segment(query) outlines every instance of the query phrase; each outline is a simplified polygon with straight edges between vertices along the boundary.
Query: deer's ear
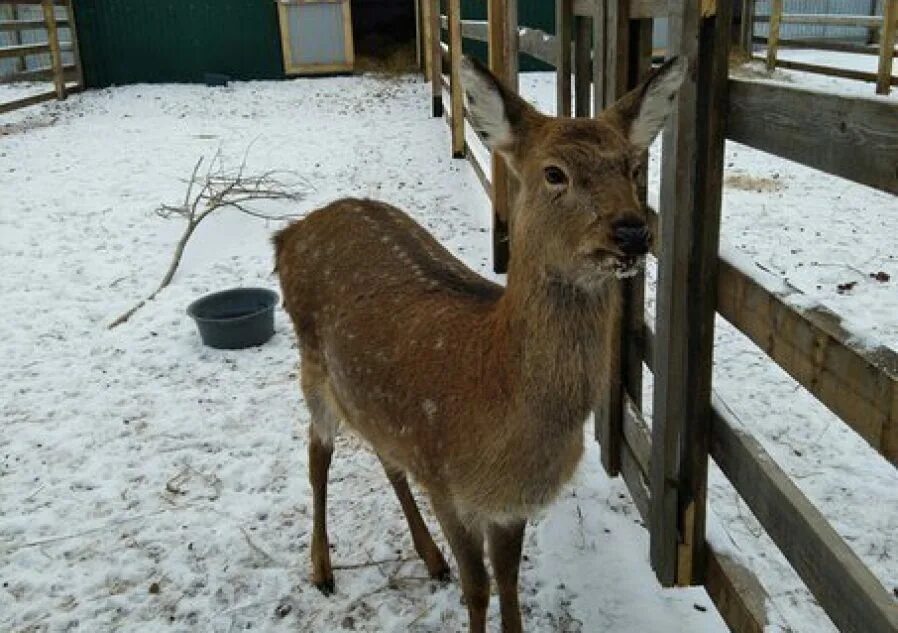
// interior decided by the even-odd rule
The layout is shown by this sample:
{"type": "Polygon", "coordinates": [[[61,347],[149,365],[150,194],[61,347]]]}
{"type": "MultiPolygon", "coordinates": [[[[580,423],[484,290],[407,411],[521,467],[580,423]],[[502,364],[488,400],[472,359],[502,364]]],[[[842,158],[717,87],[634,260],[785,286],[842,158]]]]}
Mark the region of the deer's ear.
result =
{"type": "Polygon", "coordinates": [[[672,58],[659,67],[638,86],[626,94],[611,107],[610,111],[618,116],[631,143],[639,148],[647,149],[662,128],[668,115],[673,108],[676,94],[681,85],[686,73],[687,65],[685,58],[672,58]]]}
{"type": "Polygon", "coordinates": [[[491,149],[508,150],[525,134],[527,125],[540,115],[531,106],[501,83],[491,72],[475,59],[464,56],[461,65],[461,73],[467,111],[473,127],[484,143],[491,149]]]}

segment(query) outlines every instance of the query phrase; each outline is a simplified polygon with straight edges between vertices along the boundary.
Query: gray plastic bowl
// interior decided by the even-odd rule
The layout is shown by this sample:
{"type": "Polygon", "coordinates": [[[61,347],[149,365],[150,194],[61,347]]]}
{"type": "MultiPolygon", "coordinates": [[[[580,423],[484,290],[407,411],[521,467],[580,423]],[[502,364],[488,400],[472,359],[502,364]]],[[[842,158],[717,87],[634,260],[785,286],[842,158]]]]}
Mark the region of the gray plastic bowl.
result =
{"type": "Polygon", "coordinates": [[[274,332],[274,310],[279,298],[276,292],[262,288],[235,288],[203,296],[189,305],[187,312],[196,322],[203,344],[218,349],[240,349],[262,345],[270,339],[274,332]]]}

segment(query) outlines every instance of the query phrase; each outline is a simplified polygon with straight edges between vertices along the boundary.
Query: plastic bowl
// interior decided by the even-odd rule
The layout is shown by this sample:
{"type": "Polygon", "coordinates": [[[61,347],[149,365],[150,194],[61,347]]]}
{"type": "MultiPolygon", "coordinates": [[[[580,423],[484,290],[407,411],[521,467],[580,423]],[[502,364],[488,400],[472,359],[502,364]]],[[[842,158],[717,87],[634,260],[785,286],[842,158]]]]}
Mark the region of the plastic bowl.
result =
{"type": "Polygon", "coordinates": [[[262,345],[270,339],[274,332],[274,310],[279,298],[277,293],[263,288],[235,288],[206,295],[190,304],[187,309],[187,314],[195,320],[203,343],[208,346],[219,349],[240,349],[262,345]]]}

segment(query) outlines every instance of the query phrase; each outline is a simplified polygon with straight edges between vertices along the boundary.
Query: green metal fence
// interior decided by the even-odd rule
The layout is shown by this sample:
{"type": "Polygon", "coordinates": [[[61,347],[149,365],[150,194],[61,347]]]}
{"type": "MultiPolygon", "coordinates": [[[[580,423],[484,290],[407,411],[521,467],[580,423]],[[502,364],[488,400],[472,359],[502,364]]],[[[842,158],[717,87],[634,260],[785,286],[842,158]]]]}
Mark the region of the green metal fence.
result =
{"type": "Polygon", "coordinates": [[[271,0],[76,0],[75,7],[86,86],[97,87],[144,82],[202,82],[206,73],[222,73],[236,79],[271,79],[284,77],[276,4],[271,0]]]}
{"type": "MultiPolygon", "coordinates": [[[[276,6],[272,0],[76,0],[75,5],[85,82],[88,87],[100,87],[146,82],[202,82],[206,73],[221,73],[240,80],[282,78],[284,74],[276,6]]],[[[554,33],[554,3],[543,0],[519,0],[519,23],[554,33]]],[[[465,19],[486,19],[486,3],[482,0],[462,0],[462,14],[465,19]]],[[[486,44],[465,40],[465,51],[486,60],[486,44]]],[[[521,70],[548,70],[548,66],[522,55],[521,70]]]]}

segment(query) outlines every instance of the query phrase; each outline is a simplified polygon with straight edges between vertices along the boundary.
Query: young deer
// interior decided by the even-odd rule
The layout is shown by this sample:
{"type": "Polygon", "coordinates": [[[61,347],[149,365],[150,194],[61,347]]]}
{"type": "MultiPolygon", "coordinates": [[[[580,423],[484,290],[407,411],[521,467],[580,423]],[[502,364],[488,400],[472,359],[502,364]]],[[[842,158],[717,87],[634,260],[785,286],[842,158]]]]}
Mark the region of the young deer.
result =
{"type": "Polygon", "coordinates": [[[606,382],[610,324],[619,314],[619,279],[637,272],[651,241],[635,184],[641,156],[662,126],[684,73],[684,62],[670,61],[596,119],[552,118],[540,114],[476,62],[465,60],[463,74],[470,117],[490,148],[505,155],[520,185],[511,220],[512,255],[505,289],[474,274],[402,211],[381,202],[352,199],[337,200],[276,234],[276,260],[286,308],[295,326],[301,353],[301,387],[310,411],[309,466],[313,494],[312,581],[325,595],[335,590],[325,522],[327,475],[338,425],[343,422],[371,444],[382,462],[408,522],[415,548],[434,578],[448,579],[448,566],[421,517],[407,482],[409,474],[424,488],[457,561],[472,632],[484,632],[490,589],[483,558],[485,539],[498,587],[503,631],[521,631],[517,586],[525,520],[551,501],[574,472],[583,451],[584,424],[606,382]]]}

